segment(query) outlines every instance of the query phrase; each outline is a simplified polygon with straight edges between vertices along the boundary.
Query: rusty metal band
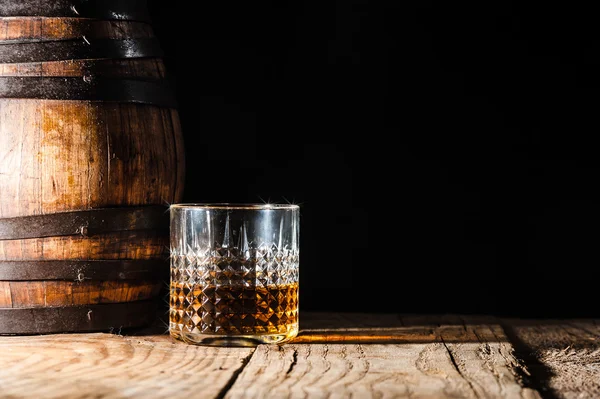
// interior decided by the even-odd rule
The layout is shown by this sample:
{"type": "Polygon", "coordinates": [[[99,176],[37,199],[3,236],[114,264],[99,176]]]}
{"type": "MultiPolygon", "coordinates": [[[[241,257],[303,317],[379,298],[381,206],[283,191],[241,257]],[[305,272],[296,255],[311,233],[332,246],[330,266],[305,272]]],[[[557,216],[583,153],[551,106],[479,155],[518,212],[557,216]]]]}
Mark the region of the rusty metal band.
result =
{"type": "Polygon", "coordinates": [[[173,108],[178,107],[172,87],[165,81],[153,81],[124,79],[92,78],[88,80],[78,77],[0,77],[0,98],[23,99],[72,100],[99,102],[132,103],[152,105],[160,107],[173,108]]]}
{"type": "Polygon", "coordinates": [[[0,4],[0,17],[60,17],[89,18],[107,20],[117,20],[132,21],[151,22],[146,0],[7,0],[3,0],[0,4]]]}
{"type": "Polygon", "coordinates": [[[20,41],[0,42],[0,63],[24,63],[87,59],[127,59],[160,57],[164,55],[159,42],[155,39],[95,39],[79,38],[68,40],[42,41],[20,41]]]}
{"type": "Polygon", "coordinates": [[[30,308],[0,308],[0,334],[40,334],[68,332],[104,331],[116,333],[123,329],[150,325],[155,321],[158,309],[159,300],[151,300],[124,303],[62,307],[30,308]]]}
{"type": "Polygon", "coordinates": [[[169,219],[168,208],[163,206],[148,206],[144,207],[102,208],[89,210],[18,217],[0,219],[0,240],[9,240],[63,236],[83,236],[88,237],[105,233],[142,230],[151,230],[168,232],[169,226],[169,219]]]}
{"type": "Polygon", "coordinates": [[[155,259],[153,260],[61,260],[39,261],[34,260],[14,261],[6,261],[0,260],[0,280],[10,281],[68,280],[72,281],[107,280],[134,280],[153,279],[166,280],[169,276],[169,260],[155,259]]]}

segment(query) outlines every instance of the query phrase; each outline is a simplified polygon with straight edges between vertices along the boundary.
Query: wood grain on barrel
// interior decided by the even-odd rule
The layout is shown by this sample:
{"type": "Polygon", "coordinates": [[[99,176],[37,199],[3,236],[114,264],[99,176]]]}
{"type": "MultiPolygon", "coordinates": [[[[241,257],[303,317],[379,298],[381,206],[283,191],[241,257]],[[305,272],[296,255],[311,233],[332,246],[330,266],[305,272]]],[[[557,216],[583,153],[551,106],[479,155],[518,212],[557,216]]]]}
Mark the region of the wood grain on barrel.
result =
{"type": "MultiPolygon", "coordinates": [[[[115,97],[119,102],[25,99],[28,94],[7,92],[7,98],[0,98],[0,218],[6,218],[112,207],[166,205],[182,200],[185,159],[181,127],[177,110],[156,105],[127,102],[128,97],[115,97]]],[[[13,89],[10,82],[21,82],[20,78],[44,77],[46,82],[55,82],[62,77],[79,78],[86,82],[103,79],[102,84],[109,91],[123,79],[164,82],[166,78],[164,63],[157,48],[151,24],[131,21],[108,21],[91,18],[21,17],[0,17],[0,42],[4,51],[0,71],[4,90],[13,89]],[[60,54],[49,53],[49,47],[68,49],[60,54]],[[141,43],[152,43],[144,51],[141,43]],[[124,51],[113,51],[123,45],[124,51]],[[138,46],[143,50],[130,52],[138,46]]],[[[168,255],[168,237],[156,230],[109,233],[87,237],[77,236],[0,240],[0,259],[15,261],[57,260],[166,259],[168,255]]],[[[163,287],[164,281],[51,281],[0,281],[0,308],[51,307],[127,302],[156,297],[163,287]]],[[[24,332],[37,331],[32,320],[32,327],[24,332]]],[[[20,0],[5,0],[25,6],[20,0]]]]}
{"type": "Polygon", "coordinates": [[[141,280],[143,281],[82,281],[78,282],[68,281],[0,281],[0,308],[20,308],[64,306],[128,302],[149,299],[158,295],[166,283],[141,280]]]}
{"type": "MultiPolygon", "coordinates": [[[[127,206],[174,203],[180,200],[183,193],[184,169],[184,152],[179,118],[176,110],[136,104],[93,103],[82,101],[0,99],[0,187],[0,218],[113,206],[127,206]]],[[[153,38],[152,26],[142,23],[118,21],[97,21],[73,18],[0,18],[0,40],[33,39],[109,38],[114,39],[153,38]]],[[[100,76],[138,78],[164,78],[164,65],[161,57],[123,60],[77,60],[0,65],[0,76],[83,76],[90,72],[100,76]]]]}
{"type": "Polygon", "coordinates": [[[12,17],[10,18],[0,18],[0,40],[13,40],[22,39],[51,41],[52,40],[64,40],[81,38],[85,35],[87,39],[102,38],[125,39],[147,37],[154,37],[152,26],[143,22],[123,21],[109,21],[80,18],[32,17],[12,17]]]}
{"type": "Polygon", "coordinates": [[[53,237],[17,240],[0,240],[0,260],[36,259],[40,260],[113,259],[154,259],[158,258],[167,260],[169,255],[168,247],[169,239],[163,234],[153,231],[136,231],[132,232],[118,232],[107,234],[102,234],[90,237],[75,236],[53,237]]]}
{"type": "Polygon", "coordinates": [[[144,78],[153,79],[165,77],[166,73],[164,64],[153,59],[126,60],[104,59],[96,60],[74,60],[47,62],[0,64],[0,76],[35,76],[58,77],[77,77],[82,76],[92,70],[102,71],[102,76],[112,78],[144,78]]]}
{"type": "MultiPolygon", "coordinates": [[[[40,239],[14,240],[0,241],[0,259],[5,260],[36,259],[42,260],[113,259],[165,259],[165,269],[168,269],[168,237],[151,232],[125,232],[101,235],[93,237],[52,237],[40,239]]],[[[126,302],[154,297],[164,290],[166,282],[160,281],[86,281],[83,275],[83,281],[32,281],[28,282],[0,281],[0,308],[9,307],[68,306],[82,304],[126,302]]]]}
{"type": "Polygon", "coordinates": [[[93,104],[77,101],[35,100],[15,100],[1,99],[0,106],[0,166],[0,218],[113,206],[165,205],[179,198],[180,158],[181,150],[173,136],[180,127],[174,110],[134,104],[93,104]]]}
{"type": "MultiPolygon", "coordinates": [[[[154,34],[151,26],[143,23],[116,21],[102,21],[86,19],[68,18],[0,18],[0,40],[57,40],[74,39],[86,37],[88,41],[101,38],[121,39],[144,38],[152,38],[154,34]]],[[[62,76],[66,77],[81,76],[91,71],[95,71],[106,77],[139,78],[166,78],[166,73],[163,61],[159,58],[144,58],[119,60],[115,59],[77,60],[4,64],[0,64],[0,76],[62,76]]]]}

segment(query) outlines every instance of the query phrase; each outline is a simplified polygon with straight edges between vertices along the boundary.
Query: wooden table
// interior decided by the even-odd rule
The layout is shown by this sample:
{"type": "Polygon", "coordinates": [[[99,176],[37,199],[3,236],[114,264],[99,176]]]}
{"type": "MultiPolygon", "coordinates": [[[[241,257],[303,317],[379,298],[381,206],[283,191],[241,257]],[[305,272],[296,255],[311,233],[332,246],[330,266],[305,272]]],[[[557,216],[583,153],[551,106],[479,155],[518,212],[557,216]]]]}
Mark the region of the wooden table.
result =
{"type": "Polygon", "coordinates": [[[124,334],[117,330],[112,333],[64,334],[40,336],[0,336],[0,398],[137,398],[336,398],[600,398],[600,322],[595,320],[513,320],[490,317],[447,315],[438,316],[305,313],[301,315],[301,333],[294,342],[283,346],[262,345],[255,348],[221,348],[192,346],[172,340],[165,332],[165,326],[124,334]]]}

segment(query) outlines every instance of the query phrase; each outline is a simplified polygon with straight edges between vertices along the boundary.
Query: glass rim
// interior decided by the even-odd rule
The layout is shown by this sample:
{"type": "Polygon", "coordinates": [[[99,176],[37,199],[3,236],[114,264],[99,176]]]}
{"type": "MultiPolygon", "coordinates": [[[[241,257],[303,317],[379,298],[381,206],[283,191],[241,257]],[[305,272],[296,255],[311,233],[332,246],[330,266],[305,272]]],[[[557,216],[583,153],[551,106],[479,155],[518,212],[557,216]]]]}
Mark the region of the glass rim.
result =
{"type": "Polygon", "coordinates": [[[291,204],[263,203],[178,203],[170,205],[170,208],[189,210],[296,210],[300,208],[299,205],[291,204]]]}

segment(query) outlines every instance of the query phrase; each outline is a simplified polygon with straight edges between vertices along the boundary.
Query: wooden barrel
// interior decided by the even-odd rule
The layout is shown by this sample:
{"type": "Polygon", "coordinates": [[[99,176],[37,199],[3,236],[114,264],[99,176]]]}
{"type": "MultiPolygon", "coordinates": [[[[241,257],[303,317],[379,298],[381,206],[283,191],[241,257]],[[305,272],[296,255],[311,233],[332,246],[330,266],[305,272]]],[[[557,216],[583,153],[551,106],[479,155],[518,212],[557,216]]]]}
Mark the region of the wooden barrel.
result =
{"type": "Polygon", "coordinates": [[[184,179],[184,152],[182,135],[174,94],[168,85],[160,47],[154,35],[145,4],[138,0],[4,0],[0,4],[0,334],[33,334],[57,332],[97,331],[142,326],[153,321],[168,275],[168,204],[181,201],[184,179]]]}

